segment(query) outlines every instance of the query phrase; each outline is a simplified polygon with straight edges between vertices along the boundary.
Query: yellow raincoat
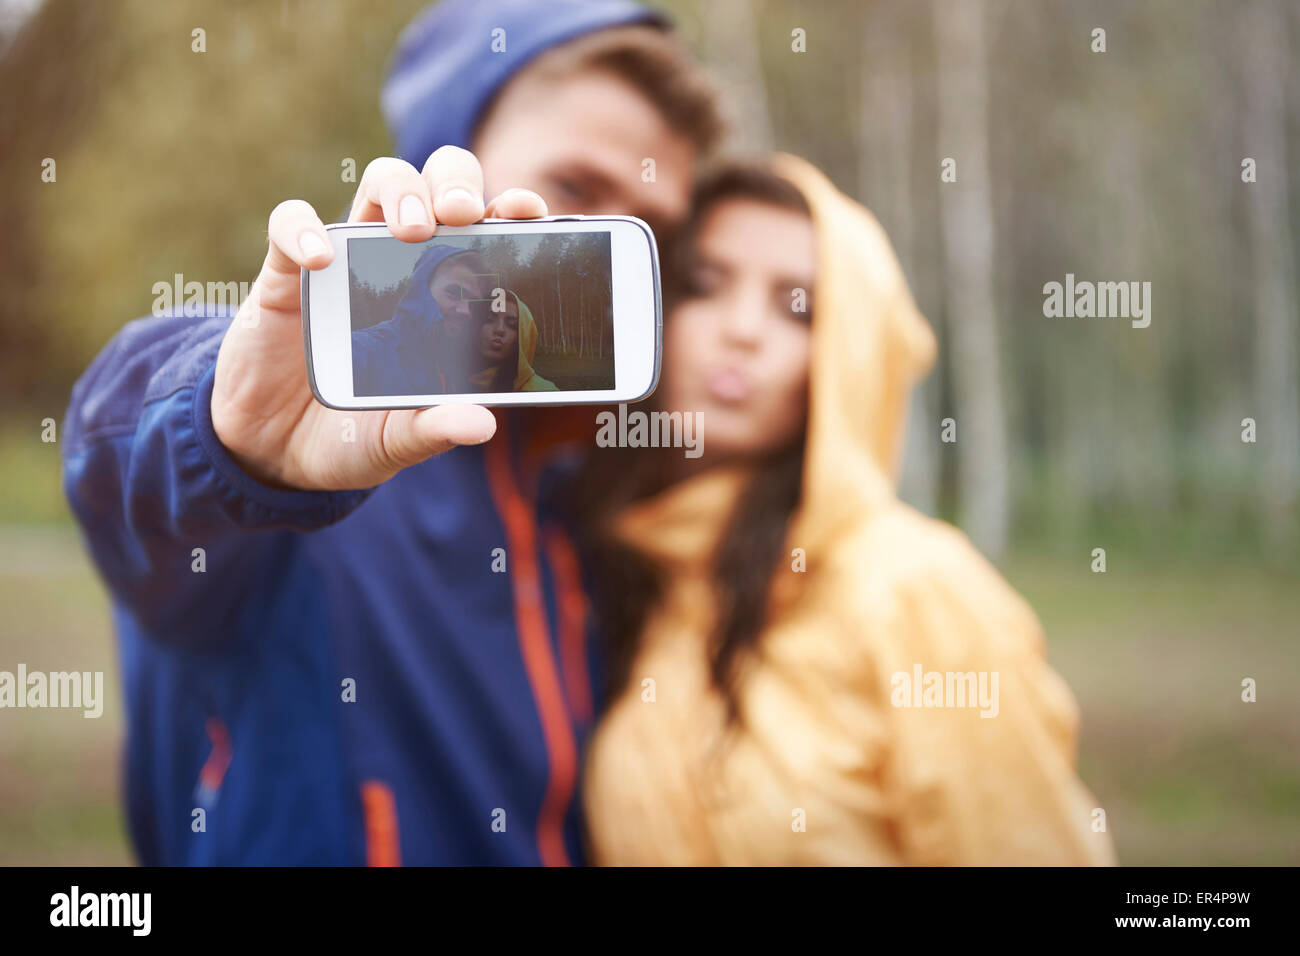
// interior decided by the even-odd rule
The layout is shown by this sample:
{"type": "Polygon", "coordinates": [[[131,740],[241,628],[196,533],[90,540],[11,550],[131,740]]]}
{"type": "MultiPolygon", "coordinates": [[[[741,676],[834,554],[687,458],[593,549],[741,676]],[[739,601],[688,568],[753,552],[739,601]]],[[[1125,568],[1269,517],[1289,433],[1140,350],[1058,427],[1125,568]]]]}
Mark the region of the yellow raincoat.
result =
{"type": "MultiPolygon", "coordinates": [[[[530,309],[515,292],[510,291],[518,307],[518,354],[515,380],[513,386],[513,391],[548,391],[557,390],[557,385],[537,374],[531,364],[534,358],[539,335],[536,323],[530,309]]],[[[493,367],[470,376],[470,381],[482,388],[490,387],[495,371],[493,367]]]]}
{"type": "Polygon", "coordinates": [[[709,558],[746,478],[745,468],[715,468],[628,509],[618,521],[618,534],[661,564],[667,577],[665,596],[647,626],[626,687],[611,703],[590,746],[583,787],[591,855],[600,864],[732,865],[905,864],[1113,864],[1110,836],[1094,830],[1096,802],[1075,774],[1078,709],[1070,691],[1045,661],[1044,638],[1034,612],[957,530],[899,503],[895,486],[908,392],[933,361],[936,342],[912,299],[887,237],[875,219],[803,160],[781,156],[774,169],[798,187],[812,210],[818,243],[810,402],[803,497],[789,529],[786,555],[772,585],[769,622],[738,683],[739,722],[724,734],[725,703],[710,682],[706,643],[716,615],[707,581],[709,558]],[[981,702],[956,692],[978,685],[993,692],[981,702]]]}

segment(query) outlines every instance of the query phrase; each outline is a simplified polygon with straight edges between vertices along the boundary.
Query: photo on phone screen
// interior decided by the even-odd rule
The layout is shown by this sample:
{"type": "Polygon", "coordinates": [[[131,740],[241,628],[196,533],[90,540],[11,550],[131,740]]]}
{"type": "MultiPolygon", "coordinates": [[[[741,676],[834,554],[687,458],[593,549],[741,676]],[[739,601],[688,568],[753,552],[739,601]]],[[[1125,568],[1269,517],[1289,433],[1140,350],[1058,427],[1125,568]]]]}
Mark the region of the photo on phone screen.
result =
{"type": "Polygon", "coordinates": [[[405,243],[391,237],[348,238],[348,253],[353,385],[356,396],[446,395],[476,393],[609,390],[616,387],[610,240],[609,232],[561,233],[520,232],[479,236],[436,236],[425,243],[405,243]]]}

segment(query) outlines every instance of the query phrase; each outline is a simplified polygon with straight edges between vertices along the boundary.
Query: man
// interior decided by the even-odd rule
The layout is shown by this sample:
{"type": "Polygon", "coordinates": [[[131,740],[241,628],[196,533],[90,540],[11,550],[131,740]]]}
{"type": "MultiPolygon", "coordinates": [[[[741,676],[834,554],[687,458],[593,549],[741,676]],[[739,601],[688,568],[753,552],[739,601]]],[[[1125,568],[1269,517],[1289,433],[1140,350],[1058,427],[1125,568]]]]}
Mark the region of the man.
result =
{"type": "MultiPolygon", "coordinates": [[[[131,835],[145,864],[445,863],[562,864],[581,860],[575,774],[592,713],[594,659],[571,550],[536,489],[545,485],[536,440],[545,414],[499,416],[472,405],[392,412],[335,412],[314,403],[306,382],[298,305],[299,267],[323,268],[331,259],[320,218],[305,202],[290,201],[273,210],[266,263],[239,317],[142,319],[118,334],[74,388],[64,440],[66,490],[114,599],[129,722],[125,773],[131,835]]],[[[400,240],[424,241],[442,224],[570,212],[631,214],[670,229],[686,212],[693,164],[715,137],[718,124],[711,93],[657,16],[628,0],[446,0],[415,23],[401,41],[383,99],[402,157],[376,160],[365,169],[350,220],[385,221],[400,240]],[[642,182],[643,160],[654,159],[654,183],[642,182]]]]}

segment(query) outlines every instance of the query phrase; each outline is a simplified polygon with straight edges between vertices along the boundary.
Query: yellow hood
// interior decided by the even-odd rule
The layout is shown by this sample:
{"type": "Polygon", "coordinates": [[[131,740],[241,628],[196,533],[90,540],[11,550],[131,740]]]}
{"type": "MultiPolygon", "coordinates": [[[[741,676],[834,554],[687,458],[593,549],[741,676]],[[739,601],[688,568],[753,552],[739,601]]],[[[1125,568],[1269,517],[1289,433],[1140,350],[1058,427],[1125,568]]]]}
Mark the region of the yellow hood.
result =
{"type": "Polygon", "coordinates": [[[548,380],[537,375],[531,364],[534,358],[539,334],[536,323],[530,309],[517,294],[511,291],[519,310],[518,336],[519,352],[516,377],[514,387],[516,391],[532,391],[555,390],[556,386],[548,380]]]}
{"type": "MultiPolygon", "coordinates": [[[[529,308],[515,292],[509,291],[518,306],[518,354],[515,380],[513,387],[515,391],[532,391],[555,390],[556,386],[551,382],[537,374],[531,364],[535,356],[539,334],[535,320],[529,308]]],[[[485,387],[490,384],[495,370],[490,368],[471,377],[471,381],[485,387]]]]}
{"type": "Polygon", "coordinates": [[[817,168],[797,157],[779,153],[772,162],[774,171],[797,187],[810,206],[817,242],[809,406],[802,503],[792,523],[790,538],[805,548],[816,547],[831,533],[857,523],[894,497],[910,389],[930,369],[936,354],[935,336],[916,306],[895,253],[882,227],[869,211],[840,192],[817,168]]]}

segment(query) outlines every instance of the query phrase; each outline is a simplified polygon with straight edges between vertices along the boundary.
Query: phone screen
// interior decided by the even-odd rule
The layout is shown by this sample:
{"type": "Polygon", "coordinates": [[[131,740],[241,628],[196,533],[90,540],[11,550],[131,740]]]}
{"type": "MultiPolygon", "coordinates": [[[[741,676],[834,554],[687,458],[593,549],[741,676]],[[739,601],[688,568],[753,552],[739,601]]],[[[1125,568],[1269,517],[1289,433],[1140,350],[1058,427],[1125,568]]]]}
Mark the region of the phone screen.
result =
{"type": "Polygon", "coordinates": [[[347,239],[353,382],[356,396],[383,396],[614,389],[615,371],[610,239],[609,232],[523,232],[482,236],[451,236],[414,244],[388,237],[347,239]]]}

